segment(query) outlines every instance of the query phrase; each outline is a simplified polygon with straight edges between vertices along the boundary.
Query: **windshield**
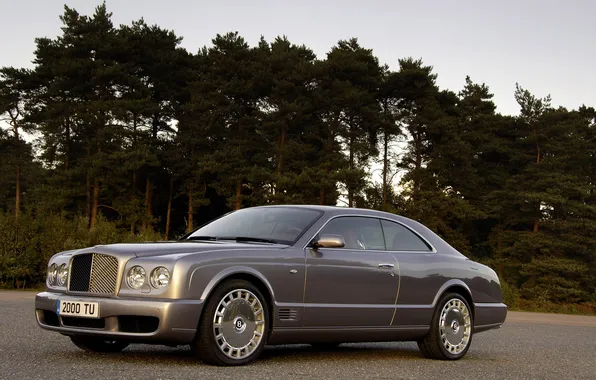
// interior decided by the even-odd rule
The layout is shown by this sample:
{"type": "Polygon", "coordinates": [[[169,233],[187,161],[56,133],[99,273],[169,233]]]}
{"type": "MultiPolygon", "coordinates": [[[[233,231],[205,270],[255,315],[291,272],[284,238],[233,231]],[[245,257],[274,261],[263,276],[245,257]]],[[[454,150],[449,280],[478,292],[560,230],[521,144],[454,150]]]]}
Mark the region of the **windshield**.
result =
{"type": "Polygon", "coordinates": [[[248,208],[235,211],[213,221],[193,232],[187,239],[224,240],[231,240],[279,243],[291,245],[322,215],[322,211],[286,207],[264,207],[262,208],[248,208]]]}

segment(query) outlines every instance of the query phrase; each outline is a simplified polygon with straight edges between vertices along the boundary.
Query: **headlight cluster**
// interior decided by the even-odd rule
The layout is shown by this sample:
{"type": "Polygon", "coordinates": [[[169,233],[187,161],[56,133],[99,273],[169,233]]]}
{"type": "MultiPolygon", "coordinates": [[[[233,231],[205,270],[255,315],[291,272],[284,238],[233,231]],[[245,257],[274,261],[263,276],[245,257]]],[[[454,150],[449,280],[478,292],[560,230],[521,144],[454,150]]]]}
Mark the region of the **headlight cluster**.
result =
{"type": "MultiPolygon", "coordinates": [[[[136,265],[129,269],[126,278],[127,285],[132,289],[138,290],[142,288],[147,282],[147,275],[145,270],[142,266],[136,265]]],[[[153,269],[150,274],[149,281],[152,286],[157,289],[163,288],[169,285],[170,279],[170,273],[167,268],[161,266],[153,269]]]]}
{"type": "Polygon", "coordinates": [[[64,287],[66,284],[68,276],[68,268],[67,264],[62,264],[59,266],[54,263],[48,267],[47,278],[47,284],[51,286],[55,286],[64,287]]]}

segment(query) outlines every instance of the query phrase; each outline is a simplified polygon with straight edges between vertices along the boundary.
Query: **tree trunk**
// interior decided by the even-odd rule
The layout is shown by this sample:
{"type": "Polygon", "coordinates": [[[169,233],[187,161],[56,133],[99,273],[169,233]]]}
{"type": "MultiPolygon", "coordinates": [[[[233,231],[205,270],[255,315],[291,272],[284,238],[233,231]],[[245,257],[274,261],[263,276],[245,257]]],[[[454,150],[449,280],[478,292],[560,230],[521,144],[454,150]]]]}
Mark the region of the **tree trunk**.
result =
{"type": "MultiPolygon", "coordinates": [[[[349,147],[349,169],[353,169],[355,165],[354,158],[354,150],[353,146],[354,142],[354,136],[352,135],[350,136],[349,147]]],[[[348,205],[350,208],[353,207],[354,199],[353,188],[351,184],[348,184],[348,205]]]]}
{"type": "Polygon", "coordinates": [[[189,185],[188,188],[188,219],[187,232],[191,232],[193,229],[193,215],[194,211],[193,206],[193,190],[191,185],[189,185]]]}
{"type": "Polygon", "coordinates": [[[65,141],[66,139],[65,148],[65,162],[64,167],[65,171],[68,171],[69,165],[70,145],[70,125],[68,117],[65,122],[66,129],[65,134],[65,141]]]}
{"type": "Polygon", "coordinates": [[[420,174],[422,163],[422,144],[421,137],[419,131],[414,134],[415,142],[415,173],[413,178],[414,182],[412,198],[414,202],[417,201],[417,197],[420,190],[421,184],[420,174]]]}
{"type": "Polygon", "coordinates": [[[235,206],[235,210],[239,210],[241,208],[242,204],[242,193],[241,195],[242,187],[242,181],[240,180],[238,180],[236,186],[236,191],[235,206]]]}
{"type": "Polygon", "coordinates": [[[147,221],[144,224],[145,228],[151,228],[152,210],[152,185],[150,177],[148,176],[146,180],[145,202],[146,210],[147,221]]]}
{"type": "MultiPolygon", "coordinates": [[[[136,186],[137,182],[136,175],[136,170],[133,170],[132,181],[132,192],[131,199],[133,206],[136,202],[136,186]]],[[[134,235],[136,226],[134,219],[131,223],[130,228],[130,232],[131,236],[134,235]]]]}
{"type": "Polygon", "coordinates": [[[383,171],[382,176],[383,174],[382,185],[382,210],[387,211],[387,186],[388,186],[387,182],[388,168],[388,134],[386,128],[384,132],[383,151],[383,171]]]}
{"type": "MultiPolygon", "coordinates": [[[[533,130],[534,136],[536,140],[536,145],[537,153],[536,160],[536,164],[540,164],[541,156],[541,151],[537,138],[537,132],[535,126],[534,126],[533,130]]],[[[534,223],[533,230],[534,233],[537,233],[539,230],[539,223],[540,219],[538,218],[537,218],[534,223]]],[[[538,207],[539,209],[539,213],[540,211],[540,201],[538,207]]]]}
{"type": "Polygon", "coordinates": [[[87,147],[87,168],[88,166],[86,173],[86,190],[87,197],[86,212],[86,216],[89,220],[89,227],[91,224],[91,219],[92,199],[91,188],[90,171],[89,167],[92,165],[90,164],[91,158],[91,148],[88,144],[87,147]]]}
{"type": "Polygon", "coordinates": [[[165,240],[169,240],[169,234],[171,219],[171,214],[173,191],[173,186],[174,180],[173,176],[170,177],[169,186],[169,192],[167,209],[166,218],[165,236],[165,240]]]}
{"type": "Polygon", "coordinates": [[[86,178],[86,192],[87,196],[86,213],[87,219],[88,217],[90,221],[91,215],[91,205],[92,201],[91,196],[91,191],[90,176],[88,172],[87,171],[86,178]]]}
{"type": "Polygon", "coordinates": [[[285,142],[286,132],[286,128],[282,126],[280,140],[278,146],[278,158],[276,176],[276,188],[277,188],[283,167],[284,152],[285,142]]]}
{"type": "Polygon", "coordinates": [[[497,269],[498,273],[498,274],[500,278],[503,278],[504,274],[503,265],[503,257],[501,256],[502,248],[502,238],[503,230],[502,226],[498,225],[496,228],[497,232],[497,255],[502,259],[498,261],[497,269]]]}
{"type": "Polygon", "coordinates": [[[20,201],[21,193],[21,183],[20,185],[21,170],[20,163],[17,163],[16,172],[16,190],[15,199],[16,197],[15,206],[15,218],[19,218],[20,214],[20,209],[21,199],[20,201]]]}
{"type": "Polygon", "coordinates": [[[323,188],[320,189],[319,199],[320,205],[325,205],[325,189],[323,188]]]}
{"type": "MultiPolygon", "coordinates": [[[[21,169],[21,164],[20,153],[17,153],[16,162],[17,160],[16,169],[16,186],[15,197],[15,218],[18,218],[20,214],[20,197],[21,189],[20,191],[21,169]]],[[[14,116],[11,110],[8,111],[12,124],[14,137],[17,142],[17,145],[20,139],[19,134],[19,120],[18,122],[19,113],[18,108],[14,116]]]]}
{"type": "Polygon", "coordinates": [[[96,224],[97,220],[98,207],[99,201],[99,183],[97,179],[94,180],[93,189],[93,201],[91,213],[90,228],[91,229],[93,229],[96,224]]]}

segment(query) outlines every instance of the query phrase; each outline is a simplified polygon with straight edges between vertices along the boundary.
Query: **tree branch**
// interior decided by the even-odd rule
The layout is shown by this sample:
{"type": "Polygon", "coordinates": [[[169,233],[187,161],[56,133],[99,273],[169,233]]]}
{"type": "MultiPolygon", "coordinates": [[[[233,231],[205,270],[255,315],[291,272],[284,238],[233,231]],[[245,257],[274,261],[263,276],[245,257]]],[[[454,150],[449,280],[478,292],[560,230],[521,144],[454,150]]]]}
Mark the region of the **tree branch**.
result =
{"type": "Polygon", "coordinates": [[[102,207],[110,209],[116,212],[120,215],[120,219],[122,215],[117,209],[116,209],[113,207],[106,205],[99,205],[96,207],[102,207]]]}

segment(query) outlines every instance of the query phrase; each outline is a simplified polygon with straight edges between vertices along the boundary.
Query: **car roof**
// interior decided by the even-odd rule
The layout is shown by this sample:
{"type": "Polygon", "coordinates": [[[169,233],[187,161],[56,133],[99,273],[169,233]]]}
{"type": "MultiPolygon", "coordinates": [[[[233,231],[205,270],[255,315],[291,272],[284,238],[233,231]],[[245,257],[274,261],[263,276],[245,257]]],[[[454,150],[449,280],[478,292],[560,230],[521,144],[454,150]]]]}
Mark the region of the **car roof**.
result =
{"type": "Polygon", "coordinates": [[[352,207],[340,206],[321,205],[307,204],[281,204],[279,205],[272,205],[256,206],[253,208],[294,208],[318,210],[326,213],[335,214],[373,215],[379,216],[382,215],[393,218],[405,219],[403,220],[409,219],[399,215],[391,213],[378,210],[352,207]]]}
{"type": "Polygon", "coordinates": [[[427,240],[434,247],[442,252],[465,257],[462,253],[457,250],[425,225],[415,220],[399,215],[378,210],[339,206],[315,205],[303,204],[299,205],[293,204],[285,205],[272,205],[256,206],[252,208],[292,208],[316,210],[323,212],[330,218],[337,215],[359,215],[386,218],[398,221],[413,229],[427,240]]]}

